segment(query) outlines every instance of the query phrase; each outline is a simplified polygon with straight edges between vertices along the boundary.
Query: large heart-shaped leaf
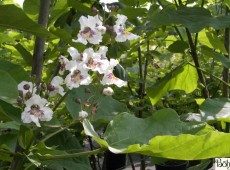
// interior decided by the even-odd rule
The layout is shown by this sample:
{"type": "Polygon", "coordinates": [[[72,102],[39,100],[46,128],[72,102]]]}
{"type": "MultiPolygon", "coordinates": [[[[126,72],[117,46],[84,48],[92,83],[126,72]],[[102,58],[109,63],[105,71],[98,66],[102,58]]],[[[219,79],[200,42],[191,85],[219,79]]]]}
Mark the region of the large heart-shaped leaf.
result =
{"type": "Polygon", "coordinates": [[[230,134],[218,132],[201,122],[193,125],[181,122],[176,112],[170,109],[164,109],[154,113],[152,117],[145,119],[140,119],[126,113],[118,115],[108,126],[105,133],[104,139],[98,139],[98,136],[91,126],[89,126],[89,121],[84,120],[83,123],[86,134],[93,137],[102,147],[106,147],[111,151],[115,153],[138,153],[149,156],[185,160],[191,160],[204,159],[216,157],[229,157],[230,155],[229,151],[230,147],[228,143],[230,139],[230,134]],[[191,135],[186,129],[196,129],[191,135]]]}
{"type": "Polygon", "coordinates": [[[186,7],[184,6],[177,9],[173,8],[170,6],[165,8],[159,12],[151,14],[150,12],[149,17],[150,15],[149,19],[151,22],[153,26],[162,25],[182,25],[186,27],[192,32],[198,32],[204,28],[208,26],[212,26],[216,29],[222,29],[228,27],[230,24],[230,16],[228,16],[212,17],[210,11],[204,8],[198,7],[186,7]]]}
{"type": "Polygon", "coordinates": [[[171,72],[162,79],[156,83],[153,87],[148,87],[147,90],[147,94],[151,101],[152,105],[156,104],[159,99],[167,92],[171,90],[183,90],[187,93],[190,93],[194,91],[197,87],[198,76],[197,73],[196,68],[188,64],[187,65],[181,66],[180,66],[173,71],[171,72]]]}

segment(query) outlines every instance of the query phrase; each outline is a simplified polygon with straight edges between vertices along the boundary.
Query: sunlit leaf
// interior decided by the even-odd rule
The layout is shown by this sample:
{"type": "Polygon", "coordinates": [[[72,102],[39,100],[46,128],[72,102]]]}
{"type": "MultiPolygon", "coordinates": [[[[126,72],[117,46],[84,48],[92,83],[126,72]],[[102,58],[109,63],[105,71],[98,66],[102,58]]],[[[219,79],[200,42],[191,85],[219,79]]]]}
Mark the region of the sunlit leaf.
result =
{"type": "Polygon", "coordinates": [[[147,94],[151,101],[152,105],[156,104],[161,97],[169,91],[172,90],[183,90],[187,93],[191,93],[192,92],[197,88],[197,84],[198,78],[197,72],[195,68],[188,64],[186,65],[177,67],[175,70],[171,72],[162,79],[156,83],[153,87],[148,87],[147,90],[147,94]]]}
{"type": "MultiPolygon", "coordinates": [[[[227,142],[230,140],[230,134],[226,133],[218,132],[208,128],[208,130],[204,130],[205,133],[198,134],[199,130],[190,134],[183,130],[188,124],[181,122],[176,112],[170,109],[164,109],[154,113],[151,117],[145,119],[141,119],[126,113],[118,115],[108,126],[105,133],[104,139],[97,140],[98,144],[106,143],[108,144],[108,148],[111,152],[118,153],[139,153],[144,155],[158,157],[174,159],[187,160],[191,160],[204,159],[216,157],[230,157],[229,151],[230,147],[227,142]]],[[[95,132],[90,132],[86,131],[87,135],[91,136],[98,138],[97,134],[94,136],[95,132]]],[[[204,125],[202,131],[206,128],[204,125]]],[[[195,124],[192,128],[196,128],[195,124]]]]}

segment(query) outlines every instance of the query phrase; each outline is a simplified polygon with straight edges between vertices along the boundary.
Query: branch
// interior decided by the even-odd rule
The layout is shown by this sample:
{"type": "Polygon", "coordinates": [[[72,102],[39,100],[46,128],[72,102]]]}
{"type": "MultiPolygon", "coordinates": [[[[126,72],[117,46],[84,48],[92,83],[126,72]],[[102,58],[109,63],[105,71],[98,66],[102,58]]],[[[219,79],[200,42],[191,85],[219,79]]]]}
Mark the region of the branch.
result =
{"type": "Polygon", "coordinates": [[[107,149],[105,148],[98,148],[100,149],[96,149],[91,151],[82,152],[78,153],[65,154],[61,155],[39,155],[38,157],[42,160],[48,160],[61,159],[70,158],[83,157],[92,155],[104,152],[107,149]]]}
{"type": "Polygon", "coordinates": [[[200,68],[200,64],[199,62],[197,53],[195,44],[193,43],[192,36],[189,30],[188,29],[187,27],[186,30],[187,35],[190,48],[190,53],[192,57],[194,62],[197,69],[198,76],[200,81],[204,86],[204,89],[202,91],[203,95],[205,98],[209,98],[209,92],[207,88],[205,78],[201,69],[200,68]]]}
{"type": "MultiPolygon", "coordinates": [[[[33,57],[33,62],[31,75],[36,77],[37,83],[40,83],[42,76],[43,62],[43,58],[45,46],[45,41],[39,37],[36,37],[35,42],[34,52],[33,57]]],[[[49,9],[51,2],[51,0],[40,0],[40,8],[39,13],[38,24],[39,24],[46,28],[48,24],[49,9]]]]}

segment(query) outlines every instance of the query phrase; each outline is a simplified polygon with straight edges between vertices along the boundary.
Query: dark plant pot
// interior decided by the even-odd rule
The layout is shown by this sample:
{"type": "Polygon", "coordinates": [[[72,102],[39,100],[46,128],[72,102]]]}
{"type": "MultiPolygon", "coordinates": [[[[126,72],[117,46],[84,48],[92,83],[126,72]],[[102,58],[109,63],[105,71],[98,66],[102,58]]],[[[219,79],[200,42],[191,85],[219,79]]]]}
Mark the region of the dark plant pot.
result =
{"type": "Polygon", "coordinates": [[[186,170],[188,165],[188,161],[174,160],[170,160],[163,164],[157,164],[155,165],[156,169],[157,170],[186,170]]]}
{"type": "Polygon", "coordinates": [[[105,153],[104,161],[103,164],[103,168],[101,169],[106,170],[112,170],[123,169],[125,167],[126,163],[126,155],[124,154],[115,154],[109,151],[108,151],[106,152],[105,153]]]}

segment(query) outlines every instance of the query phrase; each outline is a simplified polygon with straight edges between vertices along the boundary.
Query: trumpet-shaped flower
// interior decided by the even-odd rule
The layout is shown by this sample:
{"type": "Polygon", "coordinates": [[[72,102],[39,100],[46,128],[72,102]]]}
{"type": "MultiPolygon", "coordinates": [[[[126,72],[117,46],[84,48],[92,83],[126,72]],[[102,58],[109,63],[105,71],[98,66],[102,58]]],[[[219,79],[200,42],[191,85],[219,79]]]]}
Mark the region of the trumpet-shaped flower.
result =
{"type": "Polygon", "coordinates": [[[66,68],[71,72],[66,76],[65,81],[66,84],[69,89],[76,88],[77,88],[81,85],[88,85],[90,84],[92,80],[89,74],[88,73],[88,69],[84,67],[82,63],[76,62],[78,61],[72,60],[74,61],[70,61],[66,66],[66,68]]]}
{"type": "Polygon", "coordinates": [[[114,84],[119,87],[121,87],[128,84],[127,83],[127,82],[120,79],[116,77],[115,76],[113,73],[113,68],[119,63],[118,60],[112,59],[111,59],[109,63],[109,65],[106,70],[104,74],[103,78],[101,82],[102,85],[109,85],[114,84]]]}
{"type": "Polygon", "coordinates": [[[55,90],[50,91],[49,95],[51,96],[55,96],[58,92],[62,97],[65,93],[64,92],[63,86],[62,88],[61,84],[63,84],[63,79],[59,76],[55,76],[52,80],[50,84],[53,88],[55,90]]]}
{"type": "Polygon", "coordinates": [[[68,51],[68,52],[72,58],[72,60],[81,61],[82,61],[82,54],[78,52],[78,50],[77,49],[73,47],[69,47],[67,51],[68,51]]]}
{"type": "Polygon", "coordinates": [[[50,108],[46,106],[48,103],[49,102],[45,99],[44,99],[37,95],[33,95],[30,99],[25,102],[26,106],[23,112],[22,113],[21,118],[24,123],[29,123],[33,122],[39,127],[41,126],[39,122],[39,120],[42,121],[50,121],[52,118],[53,112],[50,108]]]}
{"type": "Polygon", "coordinates": [[[95,51],[91,48],[87,48],[89,49],[84,50],[83,55],[83,60],[85,67],[93,71],[97,71],[101,74],[103,74],[107,67],[109,63],[110,62],[106,59],[101,59],[101,55],[103,54],[97,52],[93,52],[95,51]]]}
{"type": "Polygon", "coordinates": [[[128,18],[124,15],[122,15],[118,14],[117,17],[118,18],[115,25],[113,26],[115,27],[113,27],[116,34],[115,40],[118,42],[125,42],[127,40],[133,40],[138,38],[139,36],[136,35],[132,33],[127,31],[125,27],[125,23],[127,19],[128,18]]]}
{"type": "Polygon", "coordinates": [[[78,35],[78,39],[76,40],[72,40],[75,42],[79,42],[84,44],[85,46],[89,41],[89,43],[94,44],[100,44],[98,43],[102,42],[102,34],[104,34],[106,29],[102,24],[101,18],[97,15],[93,17],[92,16],[84,17],[86,16],[81,16],[79,20],[80,24],[80,31],[78,35]]]}

